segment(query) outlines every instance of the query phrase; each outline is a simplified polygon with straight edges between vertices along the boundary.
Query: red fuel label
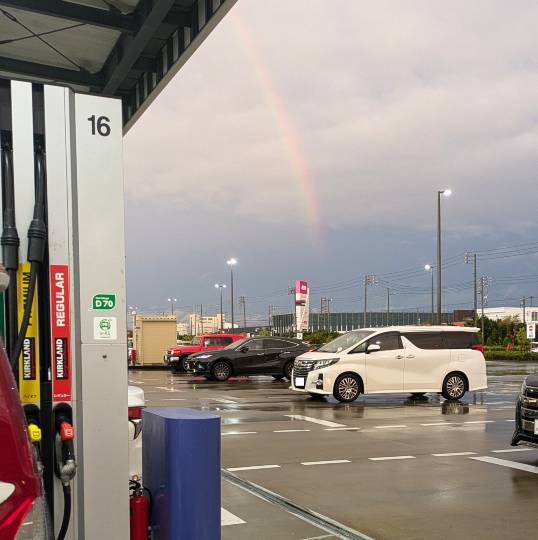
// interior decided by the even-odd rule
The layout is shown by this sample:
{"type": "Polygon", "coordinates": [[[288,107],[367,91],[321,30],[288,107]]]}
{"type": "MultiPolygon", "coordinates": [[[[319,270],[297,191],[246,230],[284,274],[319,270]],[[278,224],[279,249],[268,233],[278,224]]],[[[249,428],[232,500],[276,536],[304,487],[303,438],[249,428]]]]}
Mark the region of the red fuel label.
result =
{"type": "Polygon", "coordinates": [[[53,401],[71,401],[71,365],[70,330],[69,285],[69,271],[67,265],[51,265],[50,270],[51,320],[53,388],[53,401]]]}

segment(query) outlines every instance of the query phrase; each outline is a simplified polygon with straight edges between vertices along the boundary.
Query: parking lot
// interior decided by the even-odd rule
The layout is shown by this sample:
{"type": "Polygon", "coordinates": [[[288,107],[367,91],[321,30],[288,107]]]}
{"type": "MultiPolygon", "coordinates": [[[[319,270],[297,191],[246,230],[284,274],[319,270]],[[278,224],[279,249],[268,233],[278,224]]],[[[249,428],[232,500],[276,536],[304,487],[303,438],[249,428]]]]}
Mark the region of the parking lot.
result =
{"type": "Polygon", "coordinates": [[[130,371],[130,383],[144,388],[147,406],[192,407],[220,415],[222,419],[222,530],[224,539],[298,539],[363,538],[389,539],[446,538],[503,539],[527,536],[536,526],[538,502],[538,449],[510,446],[514,413],[514,402],[524,375],[534,371],[533,365],[491,361],[488,365],[489,390],[467,393],[461,402],[447,402],[435,394],[416,401],[403,394],[362,397],[352,404],[339,404],[333,399],[315,399],[289,391],[287,383],[267,377],[238,378],[218,383],[162,371],[130,371]]]}

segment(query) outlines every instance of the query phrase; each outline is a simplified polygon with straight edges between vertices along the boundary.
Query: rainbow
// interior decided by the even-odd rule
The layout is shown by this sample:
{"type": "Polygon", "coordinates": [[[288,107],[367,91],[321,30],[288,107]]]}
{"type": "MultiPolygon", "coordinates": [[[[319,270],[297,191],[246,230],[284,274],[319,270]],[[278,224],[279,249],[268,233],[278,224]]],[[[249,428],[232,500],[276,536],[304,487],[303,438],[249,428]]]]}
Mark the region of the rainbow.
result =
{"type": "Polygon", "coordinates": [[[303,149],[289,112],[282,98],[277,89],[267,65],[263,58],[252,33],[235,9],[230,15],[235,29],[245,49],[260,82],[265,98],[272,113],[288,154],[294,174],[304,198],[305,208],[308,220],[315,232],[317,241],[323,241],[323,230],[320,217],[320,212],[312,177],[309,171],[303,149]]]}

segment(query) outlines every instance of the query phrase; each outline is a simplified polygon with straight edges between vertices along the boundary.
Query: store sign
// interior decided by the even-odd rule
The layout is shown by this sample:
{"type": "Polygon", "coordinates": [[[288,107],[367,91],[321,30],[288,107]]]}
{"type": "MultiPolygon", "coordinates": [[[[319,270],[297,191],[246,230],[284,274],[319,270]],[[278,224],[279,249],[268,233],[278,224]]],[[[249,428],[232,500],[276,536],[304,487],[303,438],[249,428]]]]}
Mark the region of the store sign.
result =
{"type": "Polygon", "coordinates": [[[296,332],[301,333],[309,329],[309,290],[308,283],[303,280],[297,280],[295,283],[295,310],[296,332]]]}
{"type": "Polygon", "coordinates": [[[527,335],[527,339],[535,339],[536,335],[536,323],[534,322],[528,322],[527,324],[526,322],[527,335]]]}

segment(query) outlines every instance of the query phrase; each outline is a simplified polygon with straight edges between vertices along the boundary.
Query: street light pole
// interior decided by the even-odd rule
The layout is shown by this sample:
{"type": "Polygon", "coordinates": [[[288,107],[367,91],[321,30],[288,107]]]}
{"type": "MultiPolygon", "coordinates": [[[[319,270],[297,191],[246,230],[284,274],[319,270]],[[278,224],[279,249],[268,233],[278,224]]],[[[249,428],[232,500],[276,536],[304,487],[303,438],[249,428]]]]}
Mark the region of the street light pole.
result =
{"type": "Polygon", "coordinates": [[[226,284],[220,284],[216,283],[214,286],[215,288],[220,290],[220,329],[222,334],[224,328],[223,327],[224,322],[223,321],[223,289],[226,288],[226,284]]]}
{"type": "Polygon", "coordinates": [[[391,288],[387,287],[387,326],[390,326],[390,289],[391,288]]]}
{"type": "Polygon", "coordinates": [[[442,325],[442,266],[441,235],[441,195],[448,197],[452,193],[450,189],[437,190],[437,259],[436,263],[437,277],[437,323],[442,325]]]}
{"type": "Polygon", "coordinates": [[[171,303],[171,313],[173,316],[174,312],[174,302],[177,302],[177,298],[170,298],[166,299],[171,303]]]}
{"type": "Polygon", "coordinates": [[[234,327],[235,329],[234,320],[234,288],[233,271],[233,267],[237,264],[237,260],[234,258],[230,258],[227,262],[227,263],[230,267],[230,271],[231,299],[231,317],[232,333],[234,333],[234,327]]]}

